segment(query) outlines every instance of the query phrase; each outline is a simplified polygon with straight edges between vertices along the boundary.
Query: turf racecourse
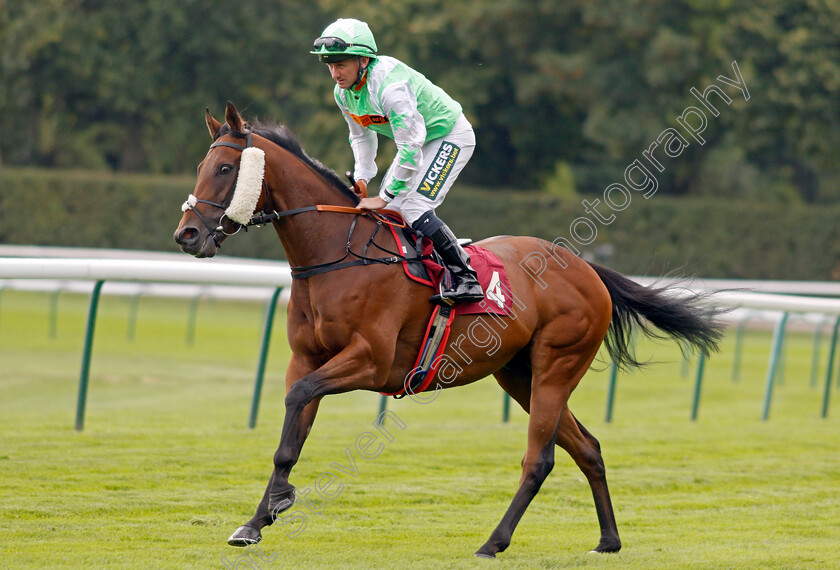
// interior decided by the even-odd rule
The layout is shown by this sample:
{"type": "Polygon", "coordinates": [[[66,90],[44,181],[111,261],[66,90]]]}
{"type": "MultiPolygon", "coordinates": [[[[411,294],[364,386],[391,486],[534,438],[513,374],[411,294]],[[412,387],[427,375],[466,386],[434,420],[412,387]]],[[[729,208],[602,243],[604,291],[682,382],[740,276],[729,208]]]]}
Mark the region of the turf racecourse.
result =
{"type": "Polygon", "coordinates": [[[586,554],[598,541],[598,527],[588,485],[566,455],[558,451],[555,468],[518,527],[511,547],[494,562],[472,557],[502,516],[517,486],[528,417],[516,407],[508,424],[501,423],[501,391],[492,379],[443,393],[432,403],[388,402],[406,429],[389,420],[385,425],[392,437],[375,459],[363,459],[353,450],[357,436],[371,431],[379,396],[355,393],[326,398],[292,479],[299,489],[314,489],[320,475],[330,470],[344,487],[332,501],[312,500],[316,514],[296,506],[307,517],[307,528],[291,539],[292,526],[266,528],[259,550],[228,548],[224,539],[251,514],[266,484],[283,417],[283,373],[288,354],[281,317],[273,340],[258,428],[246,429],[263,307],[247,303],[201,302],[194,346],[186,346],[187,301],[142,299],[134,342],[126,337],[127,299],[103,297],[95,342],[85,431],[72,430],[87,298],[62,294],[55,338],[49,338],[48,295],[5,291],[0,301],[0,564],[4,568],[570,568],[769,568],[840,567],[840,402],[825,421],[819,417],[822,390],[809,387],[812,337],[790,335],[784,379],[775,394],[770,422],[760,420],[770,333],[755,332],[747,336],[740,382],[731,381],[733,337],[726,340],[722,354],[708,362],[698,422],[689,421],[693,379],[683,375],[679,353],[674,346],[643,344],[639,352],[660,361],[641,372],[620,376],[612,424],[604,422],[607,371],[591,371],[572,397],[572,410],[601,441],[624,549],[616,555],[586,554]],[[356,458],[355,478],[330,466],[333,462],[348,466],[347,448],[356,458]]]}

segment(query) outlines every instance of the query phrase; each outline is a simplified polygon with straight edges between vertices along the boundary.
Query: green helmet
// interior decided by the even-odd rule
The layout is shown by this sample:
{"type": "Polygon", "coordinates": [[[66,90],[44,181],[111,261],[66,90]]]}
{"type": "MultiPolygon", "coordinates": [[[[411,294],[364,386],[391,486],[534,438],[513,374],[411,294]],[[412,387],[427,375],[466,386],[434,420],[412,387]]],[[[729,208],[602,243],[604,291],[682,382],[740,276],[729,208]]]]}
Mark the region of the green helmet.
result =
{"type": "Polygon", "coordinates": [[[377,48],[374,37],[368,25],[364,22],[354,19],[338,19],[324,30],[321,36],[315,40],[313,50],[309,52],[318,56],[322,63],[332,63],[344,60],[354,56],[376,58],[377,48]]]}

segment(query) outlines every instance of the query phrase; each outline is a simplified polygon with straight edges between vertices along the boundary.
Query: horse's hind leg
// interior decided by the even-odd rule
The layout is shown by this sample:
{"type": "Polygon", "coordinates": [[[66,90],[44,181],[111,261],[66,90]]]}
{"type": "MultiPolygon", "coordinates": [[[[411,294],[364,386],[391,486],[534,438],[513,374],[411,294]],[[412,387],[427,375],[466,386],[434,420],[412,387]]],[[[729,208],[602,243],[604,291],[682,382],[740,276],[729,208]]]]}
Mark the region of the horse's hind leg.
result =
{"type": "MultiPolygon", "coordinates": [[[[586,430],[567,408],[561,419],[557,432],[556,444],[568,452],[587,478],[592,492],[601,532],[600,542],[592,552],[616,552],[621,548],[621,544],[605,475],[605,469],[598,440],[586,430]]],[[[514,368],[506,367],[494,374],[499,384],[526,412],[530,412],[530,371],[526,368],[514,368]]]]}
{"type": "MultiPolygon", "coordinates": [[[[566,450],[587,478],[592,491],[601,532],[601,538],[594,552],[617,552],[621,545],[605,475],[605,471],[598,441],[577,420],[564,404],[556,434],[556,444],[566,450]]],[[[531,369],[528,362],[520,360],[516,363],[511,363],[494,374],[499,384],[526,412],[531,413],[531,404],[534,400],[531,393],[531,369]]],[[[476,554],[482,556],[492,556],[488,547],[495,537],[491,536],[491,540],[476,554]]],[[[578,379],[570,384],[569,392],[576,386],[578,379]]],[[[526,458],[523,459],[523,479],[526,458]]],[[[506,540],[509,545],[510,534],[506,540]]],[[[497,528],[494,535],[500,530],[497,528]]]]}
{"type": "Polygon", "coordinates": [[[494,376],[502,389],[509,395],[528,413],[530,413],[531,381],[531,368],[525,363],[509,363],[508,365],[495,372],[494,376]]]}
{"type": "MultiPolygon", "coordinates": [[[[530,503],[536,495],[554,465],[554,450],[559,423],[567,407],[567,401],[572,391],[588,368],[591,358],[583,354],[561,356],[558,350],[548,346],[543,346],[531,352],[540,355],[537,360],[532,359],[533,371],[527,410],[530,414],[528,430],[528,444],[523,464],[519,488],[501,521],[485,544],[476,552],[477,556],[491,558],[508,547],[514,530],[530,503]]],[[[497,374],[497,380],[524,408],[525,386],[522,381],[523,370],[519,368],[497,374]]]]}
{"type": "Polygon", "coordinates": [[[622,548],[605,475],[605,469],[598,441],[577,420],[568,408],[562,414],[557,432],[557,444],[567,451],[579,467],[587,479],[591,488],[601,531],[601,537],[598,545],[592,552],[615,552],[622,548]]]}

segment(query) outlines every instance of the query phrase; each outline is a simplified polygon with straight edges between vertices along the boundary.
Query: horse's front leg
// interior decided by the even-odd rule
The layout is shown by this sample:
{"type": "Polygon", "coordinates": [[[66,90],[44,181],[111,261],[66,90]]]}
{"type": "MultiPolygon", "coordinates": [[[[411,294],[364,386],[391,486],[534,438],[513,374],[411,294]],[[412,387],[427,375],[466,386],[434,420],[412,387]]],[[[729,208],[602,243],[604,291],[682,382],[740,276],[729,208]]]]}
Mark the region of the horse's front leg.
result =
{"type": "Polygon", "coordinates": [[[287,481],[291,470],[298,460],[305,439],[311,426],[302,424],[302,414],[307,405],[315,399],[330,394],[335,394],[360,389],[372,389],[376,373],[376,369],[369,344],[360,338],[355,341],[323,366],[299,379],[289,388],[286,399],[286,413],[280,443],[274,457],[274,470],[269,487],[269,512],[276,515],[277,509],[284,510],[292,505],[287,503],[295,488],[287,481]]]}
{"type": "MultiPolygon", "coordinates": [[[[269,497],[274,481],[274,472],[271,477],[261,500],[253,517],[247,522],[236,530],[228,539],[229,545],[244,547],[258,543],[261,539],[261,529],[266,526],[271,525],[276,519],[279,513],[291,507],[294,501],[294,487],[290,487],[290,496],[291,502],[283,509],[276,510],[273,514],[269,509],[269,497]]],[[[316,398],[303,408],[297,427],[297,434],[301,439],[301,447],[315,419],[321,398],[316,398]]],[[[296,381],[312,370],[306,367],[299,358],[293,356],[286,371],[287,392],[296,381]]],[[[287,430],[284,423],[283,434],[287,430]]],[[[288,410],[285,417],[289,417],[288,410]]]]}
{"type": "Polygon", "coordinates": [[[369,345],[361,340],[351,344],[323,366],[291,383],[286,396],[286,411],[280,443],[274,457],[274,469],[263,498],[253,518],[230,537],[228,543],[235,546],[245,546],[258,542],[262,537],[259,529],[273,523],[278,514],[290,508],[295,502],[295,487],[288,482],[290,472],[299,459],[303,444],[314,420],[318,402],[322,396],[359,389],[369,389],[373,387],[377,367],[374,363],[369,345]]]}

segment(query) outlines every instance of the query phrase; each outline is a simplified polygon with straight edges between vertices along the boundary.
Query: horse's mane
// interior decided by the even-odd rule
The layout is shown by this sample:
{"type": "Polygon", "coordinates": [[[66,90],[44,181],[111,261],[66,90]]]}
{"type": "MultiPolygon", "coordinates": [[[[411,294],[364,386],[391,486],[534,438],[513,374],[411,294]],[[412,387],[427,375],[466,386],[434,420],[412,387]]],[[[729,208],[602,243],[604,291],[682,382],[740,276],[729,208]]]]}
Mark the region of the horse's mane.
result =
{"type": "MultiPolygon", "coordinates": [[[[348,187],[346,182],[335,172],[307,154],[297,139],[285,125],[270,123],[265,123],[257,120],[247,125],[253,133],[269,140],[291,153],[309,166],[347,196],[351,198],[354,204],[358,203],[359,199],[348,187]]],[[[228,124],[224,124],[217,135],[229,134],[232,130],[228,124]]]]}

